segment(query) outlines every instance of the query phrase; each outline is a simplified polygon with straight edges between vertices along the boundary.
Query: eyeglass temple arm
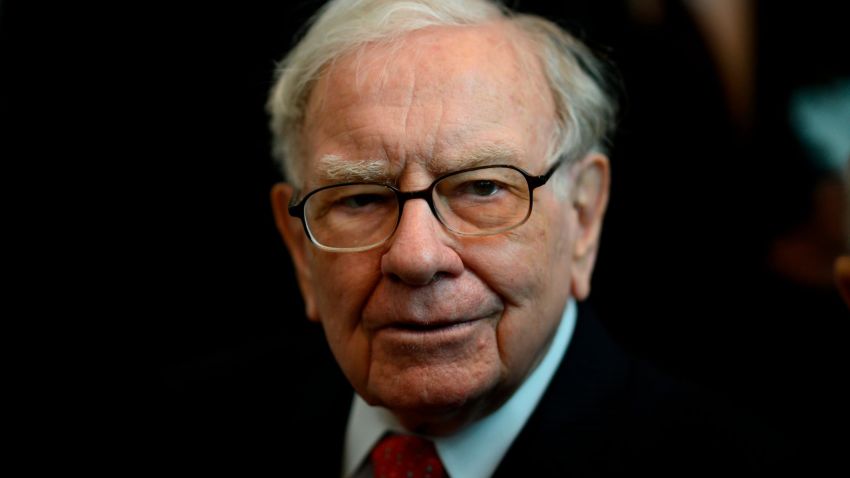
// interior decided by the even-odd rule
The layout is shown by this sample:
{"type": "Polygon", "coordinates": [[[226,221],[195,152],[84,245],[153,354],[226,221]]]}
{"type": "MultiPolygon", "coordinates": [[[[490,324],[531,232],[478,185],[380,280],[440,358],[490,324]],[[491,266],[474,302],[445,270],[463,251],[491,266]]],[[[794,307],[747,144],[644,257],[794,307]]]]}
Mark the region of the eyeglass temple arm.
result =
{"type": "Polygon", "coordinates": [[[565,156],[561,156],[555,163],[547,172],[542,175],[538,176],[527,176],[528,181],[531,188],[534,189],[539,187],[545,184],[551,177],[558,168],[564,163],[566,158],[565,156]]]}
{"type": "Polygon", "coordinates": [[[298,191],[294,191],[292,198],[288,207],[289,216],[301,218],[303,219],[303,215],[304,203],[303,201],[295,203],[295,198],[299,197],[300,193],[298,191]]]}

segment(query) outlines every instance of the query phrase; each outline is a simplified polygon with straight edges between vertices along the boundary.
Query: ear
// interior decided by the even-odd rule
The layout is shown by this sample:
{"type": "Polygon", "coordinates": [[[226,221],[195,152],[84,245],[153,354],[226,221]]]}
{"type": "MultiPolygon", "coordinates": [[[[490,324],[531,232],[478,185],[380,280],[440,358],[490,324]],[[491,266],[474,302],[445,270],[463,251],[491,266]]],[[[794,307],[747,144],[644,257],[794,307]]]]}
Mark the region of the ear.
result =
{"type": "Polygon", "coordinates": [[[850,308],[850,255],[839,256],[836,261],[835,266],[835,274],[837,287],[842,297],[850,308]]]}
{"type": "Polygon", "coordinates": [[[599,244],[602,223],[608,200],[610,181],[610,169],[608,157],[600,153],[591,153],[573,166],[573,178],[571,191],[572,205],[577,215],[576,234],[572,247],[573,255],[571,281],[572,295],[578,300],[583,300],[589,295],[591,277],[599,244]]]}
{"type": "Polygon", "coordinates": [[[299,219],[289,215],[288,206],[295,190],[287,183],[278,183],[273,186],[271,193],[272,206],[277,227],[288,249],[296,270],[296,274],[305,304],[306,314],[311,321],[319,321],[316,305],[311,272],[307,260],[308,250],[311,246],[299,219]]]}

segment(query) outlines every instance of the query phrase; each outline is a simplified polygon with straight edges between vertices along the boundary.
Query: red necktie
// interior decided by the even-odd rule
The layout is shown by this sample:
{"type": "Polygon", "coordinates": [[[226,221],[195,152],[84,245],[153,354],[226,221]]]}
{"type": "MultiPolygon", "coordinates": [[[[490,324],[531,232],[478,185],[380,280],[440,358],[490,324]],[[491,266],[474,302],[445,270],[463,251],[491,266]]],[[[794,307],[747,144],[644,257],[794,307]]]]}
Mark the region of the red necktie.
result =
{"type": "Polygon", "coordinates": [[[389,435],[380,441],[378,445],[372,450],[371,457],[375,478],[446,478],[447,476],[432,442],[425,439],[409,435],[389,435]]]}

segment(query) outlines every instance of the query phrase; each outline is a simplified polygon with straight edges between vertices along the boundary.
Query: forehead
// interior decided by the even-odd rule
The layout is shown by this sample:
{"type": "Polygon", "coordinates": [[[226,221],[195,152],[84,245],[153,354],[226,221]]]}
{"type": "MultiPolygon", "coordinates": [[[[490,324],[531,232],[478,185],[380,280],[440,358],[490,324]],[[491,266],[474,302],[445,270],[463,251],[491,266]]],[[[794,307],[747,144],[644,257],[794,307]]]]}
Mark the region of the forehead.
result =
{"type": "Polygon", "coordinates": [[[304,133],[308,156],[307,175],[323,174],[321,158],[332,157],[358,162],[384,162],[395,175],[414,161],[431,169],[444,170],[466,166],[463,159],[471,155],[480,159],[484,151],[517,151],[515,162],[533,168],[528,158],[542,156],[553,126],[554,104],[541,69],[524,37],[503,22],[472,27],[434,27],[412,33],[388,43],[367,45],[336,60],[326,70],[312,91],[308,104],[304,133]]]}

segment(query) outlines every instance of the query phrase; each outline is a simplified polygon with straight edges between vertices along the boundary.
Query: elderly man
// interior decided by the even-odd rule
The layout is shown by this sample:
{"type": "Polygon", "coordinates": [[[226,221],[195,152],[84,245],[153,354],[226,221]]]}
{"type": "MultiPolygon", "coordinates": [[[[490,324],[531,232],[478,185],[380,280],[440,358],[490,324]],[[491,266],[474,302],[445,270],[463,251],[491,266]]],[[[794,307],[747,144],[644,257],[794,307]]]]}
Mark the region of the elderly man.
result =
{"type": "Polygon", "coordinates": [[[554,472],[596,474],[636,469],[693,473],[712,468],[712,463],[698,457],[715,456],[718,436],[705,433],[702,413],[661,378],[623,356],[586,309],[575,304],[588,296],[609,188],[609,162],[603,146],[616,109],[606,87],[603,67],[584,45],[552,23],[538,17],[514,14],[486,1],[330,1],[282,64],[269,101],[276,152],[288,179],[272,191],[276,222],[292,257],[309,319],[321,324],[334,357],[355,393],[341,392],[338,407],[323,399],[316,416],[305,408],[291,413],[315,418],[294,420],[308,430],[303,456],[317,456],[314,447],[321,440],[323,452],[313,465],[342,476],[508,476],[554,472]],[[316,417],[336,416],[337,424],[316,417]]]}

